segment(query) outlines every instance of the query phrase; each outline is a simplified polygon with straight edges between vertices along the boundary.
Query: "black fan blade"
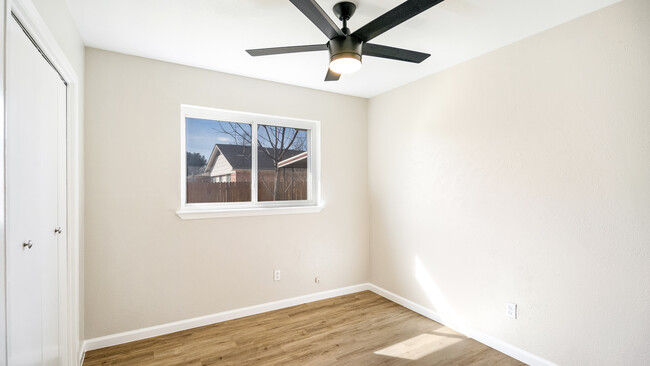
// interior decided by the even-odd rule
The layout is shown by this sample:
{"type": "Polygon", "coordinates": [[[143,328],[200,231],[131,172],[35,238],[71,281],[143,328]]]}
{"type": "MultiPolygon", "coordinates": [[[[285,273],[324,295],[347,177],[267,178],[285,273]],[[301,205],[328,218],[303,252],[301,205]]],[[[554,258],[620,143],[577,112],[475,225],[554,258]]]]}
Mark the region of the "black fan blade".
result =
{"type": "Polygon", "coordinates": [[[325,81],[338,81],[341,75],[332,71],[332,70],[328,68],[328,71],[325,78],[325,81]]]}
{"type": "Polygon", "coordinates": [[[442,2],[444,0],[408,0],[370,22],[353,33],[352,35],[360,39],[365,43],[396,26],[430,8],[442,2]]]}
{"type": "Polygon", "coordinates": [[[344,36],[344,34],[341,30],[314,0],[290,0],[298,9],[330,39],[340,36],[344,36]]]}
{"type": "Polygon", "coordinates": [[[430,54],[413,51],[404,49],[368,43],[363,44],[363,56],[371,56],[402,61],[416,63],[420,63],[429,57],[430,54]]]}
{"type": "Polygon", "coordinates": [[[268,48],[245,50],[252,56],[261,56],[294,53],[307,52],[328,50],[327,44],[323,44],[321,45],[312,45],[292,46],[282,47],[268,48]]]}

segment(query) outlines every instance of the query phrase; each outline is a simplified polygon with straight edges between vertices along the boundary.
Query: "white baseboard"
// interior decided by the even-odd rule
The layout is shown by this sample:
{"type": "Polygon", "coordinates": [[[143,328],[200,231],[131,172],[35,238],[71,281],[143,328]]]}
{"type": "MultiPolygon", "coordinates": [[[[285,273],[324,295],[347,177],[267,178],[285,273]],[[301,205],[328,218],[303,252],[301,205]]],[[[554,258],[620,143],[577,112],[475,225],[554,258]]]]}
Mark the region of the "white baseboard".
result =
{"type": "Polygon", "coordinates": [[[444,325],[477,341],[531,366],[558,366],[552,362],[537,356],[503,341],[447,319],[440,316],[437,312],[373,284],[369,284],[370,290],[375,293],[400,305],[444,325]]]}
{"type": "Polygon", "coordinates": [[[82,342],[82,343],[80,347],[78,359],[78,365],[81,366],[83,365],[83,362],[85,358],[86,348],[86,341],[82,342]]]}
{"type": "Polygon", "coordinates": [[[348,294],[363,291],[370,289],[370,284],[367,283],[301,296],[262,304],[218,313],[190,319],[144,328],[86,340],[81,348],[83,352],[135,341],[208,325],[234,319],[289,307],[348,294]]]}
{"type": "Polygon", "coordinates": [[[81,347],[80,366],[86,351],[112,346],[162,335],[248,316],[339,296],[362,291],[369,290],[404,307],[442,324],[503,353],[532,366],[557,366],[556,364],[523,350],[501,340],[441,317],[437,312],[375,285],[367,283],[326,291],[228,311],[200,317],[135,330],[86,340],[81,347]]]}

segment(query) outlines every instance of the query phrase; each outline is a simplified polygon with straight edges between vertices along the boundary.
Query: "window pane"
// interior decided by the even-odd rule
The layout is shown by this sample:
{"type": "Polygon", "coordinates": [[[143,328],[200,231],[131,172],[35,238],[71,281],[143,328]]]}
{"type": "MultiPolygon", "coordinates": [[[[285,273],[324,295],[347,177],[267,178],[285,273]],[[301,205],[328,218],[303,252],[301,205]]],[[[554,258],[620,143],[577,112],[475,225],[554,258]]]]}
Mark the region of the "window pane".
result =
{"type": "Polygon", "coordinates": [[[239,123],[191,118],[186,118],[187,203],[226,202],[251,202],[251,170],[252,166],[251,149],[251,124],[239,123]]]}
{"type": "Polygon", "coordinates": [[[257,130],[258,140],[258,201],[271,201],[308,200],[308,165],[308,131],[286,127],[259,125],[257,130]]]}

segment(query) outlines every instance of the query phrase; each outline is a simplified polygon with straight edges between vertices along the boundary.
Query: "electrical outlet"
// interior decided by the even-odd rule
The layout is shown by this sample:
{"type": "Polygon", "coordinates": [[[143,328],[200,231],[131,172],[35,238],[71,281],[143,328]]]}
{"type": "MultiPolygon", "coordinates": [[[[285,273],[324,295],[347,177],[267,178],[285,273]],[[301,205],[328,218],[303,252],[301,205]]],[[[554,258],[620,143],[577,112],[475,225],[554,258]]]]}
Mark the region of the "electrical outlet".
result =
{"type": "Polygon", "coordinates": [[[320,277],[318,276],[317,275],[314,279],[314,281],[316,284],[320,283],[320,277]]]}
{"type": "Polygon", "coordinates": [[[279,269],[275,269],[277,270],[274,270],[274,281],[280,281],[281,279],[281,271],[279,269]]]}
{"type": "Polygon", "coordinates": [[[517,319],[517,305],[513,303],[506,303],[506,315],[511,318],[516,319],[517,319]]]}

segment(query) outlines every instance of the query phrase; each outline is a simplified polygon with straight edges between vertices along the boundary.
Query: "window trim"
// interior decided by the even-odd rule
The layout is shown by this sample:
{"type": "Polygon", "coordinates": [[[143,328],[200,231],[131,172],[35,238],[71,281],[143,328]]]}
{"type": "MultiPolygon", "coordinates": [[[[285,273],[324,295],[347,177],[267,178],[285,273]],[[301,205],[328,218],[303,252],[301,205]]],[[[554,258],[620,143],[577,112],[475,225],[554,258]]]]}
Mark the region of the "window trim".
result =
{"type": "Polygon", "coordinates": [[[194,219],[285,214],[310,213],[320,212],[323,208],[320,195],[320,121],[235,111],[181,104],[181,128],[180,201],[180,209],[175,213],[183,219],[194,219]],[[258,182],[257,165],[257,148],[251,148],[252,162],[251,179],[251,202],[243,202],[187,203],[186,140],[186,118],[192,118],[251,124],[252,142],[257,142],[257,125],[265,125],[304,129],[308,129],[308,168],[307,175],[309,191],[307,200],[258,202],[257,197],[258,182]]]}

